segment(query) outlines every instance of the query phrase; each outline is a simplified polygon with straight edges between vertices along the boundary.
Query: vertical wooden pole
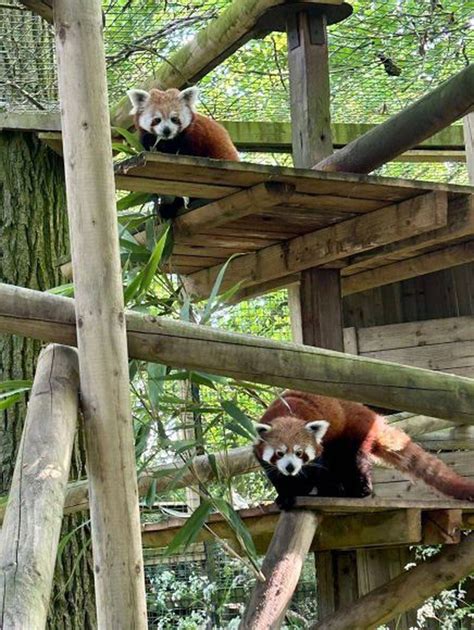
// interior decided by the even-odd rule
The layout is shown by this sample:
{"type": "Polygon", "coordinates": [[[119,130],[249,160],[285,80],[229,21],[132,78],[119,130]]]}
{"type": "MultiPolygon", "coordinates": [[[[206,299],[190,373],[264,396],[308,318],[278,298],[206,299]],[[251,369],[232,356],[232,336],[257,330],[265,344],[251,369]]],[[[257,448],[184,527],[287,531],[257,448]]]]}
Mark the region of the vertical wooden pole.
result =
{"type": "Polygon", "coordinates": [[[469,183],[474,186],[474,112],[464,117],[463,124],[464,122],[464,135],[466,155],[466,160],[468,173],[469,183]]]}
{"type": "Polygon", "coordinates": [[[40,355],[37,367],[2,529],[0,552],[0,627],[4,630],[44,630],[46,623],[70,466],[78,413],[79,373],[76,350],[65,346],[49,345],[40,355]]]}
{"type": "Polygon", "coordinates": [[[82,399],[85,421],[98,623],[99,628],[141,629],[147,626],[135,458],[129,394],[128,367],[123,296],[118,240],[108,104],[100,0],[54,0],[54,11],[65,168],[75,290],[76,316],[82,399]]]}
{"type": "MultiPolygon", "coordinates": [[[[303,12],[291,17],[287,24],[288,56],[291,102],[293,158],[295,166],[309,168],[333,152],[330,123],[330,93],[327,27],[325,16],[315,17],[303,12]]],[[[289,288],[289,306],[294,340],[304,344],[344,351],[343,334],[342,303],[339,270],[314,268],[302,271],[300,284],[289,288]]],[[[356,556],[354,552],[331,551],[316,554],[318,610],[320,618],[333,612],[341,605],[349,603],[358,596],[356,556]]]]}

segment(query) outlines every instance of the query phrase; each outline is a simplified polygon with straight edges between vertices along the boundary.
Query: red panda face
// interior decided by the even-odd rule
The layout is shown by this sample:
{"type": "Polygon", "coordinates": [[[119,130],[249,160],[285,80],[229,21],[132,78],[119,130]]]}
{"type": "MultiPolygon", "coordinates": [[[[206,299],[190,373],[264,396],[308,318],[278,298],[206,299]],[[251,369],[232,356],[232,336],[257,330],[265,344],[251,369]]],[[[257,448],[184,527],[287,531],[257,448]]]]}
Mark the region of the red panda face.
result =
{"type": "Polygon", "coordinates": [[[198,89],[193,87],[180,91],[174,88],[163,91],[152,89],[149,93],[142,90],[129,90],[127,93],[133,105],[131,112],[135,117],[136,126],[157,137],[157,146],[160,140],[172,140],[192,123],[195,104],[198,96],[198,89]]]}
{"type": "Polygon", "coordinates": [[[321,441],[329,426],[328,422],[324,420],[318,420],[307,423],[300,419],[290,416],[272,419],[272,424],[256,424],[255,428],[259,437],[255,447],[259,457],[268,464],[277,468],[282,475],[289,476],[295,476],[299,474],[303,466],[312,462],[322,453],[321,441]]]}

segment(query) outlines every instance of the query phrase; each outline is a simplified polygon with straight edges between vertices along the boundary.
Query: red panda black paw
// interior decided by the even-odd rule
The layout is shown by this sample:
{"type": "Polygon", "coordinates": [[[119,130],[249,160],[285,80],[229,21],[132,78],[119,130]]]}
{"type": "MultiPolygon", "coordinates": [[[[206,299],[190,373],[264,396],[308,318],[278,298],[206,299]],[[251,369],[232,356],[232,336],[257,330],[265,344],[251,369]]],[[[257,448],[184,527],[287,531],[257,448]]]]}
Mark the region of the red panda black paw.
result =
{"type": "Polygon", "coordinates": [[[296,501],[295,497],[293,496],[284,496],[278,495],[275,501],[276,505],[280,508],[281,511],[287,511],[291,510],[295,507],[296,501]]]}

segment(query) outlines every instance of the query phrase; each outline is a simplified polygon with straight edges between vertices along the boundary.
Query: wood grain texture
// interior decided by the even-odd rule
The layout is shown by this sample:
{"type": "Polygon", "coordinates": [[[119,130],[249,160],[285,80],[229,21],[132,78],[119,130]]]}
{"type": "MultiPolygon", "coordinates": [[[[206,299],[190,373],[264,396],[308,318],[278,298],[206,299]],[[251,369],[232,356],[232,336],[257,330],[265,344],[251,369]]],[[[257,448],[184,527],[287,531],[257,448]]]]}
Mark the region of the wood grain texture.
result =
{"type": "Polygon", "coordinates": [[[76,302],[77,333],[81,382],[81,397],[85,420],[86,447],[91,499],[92,540],[98,627],[103,628],[146,628],[147,624],[133,431],[129,395],[129,383],[122,281],[119,251],[107,92],[100,0],[56,0],[54,6],[54,15],[63,136],[64,159],[76,302]]]}
{"type": "Polygon", "coordinates": [[[425,561],[363,597],[346,608],[339,611],[332,616],[311,626],[311,630],[369,630],[381,625],[395,617],[399,614],[416,607],[423,603],[426,599],[457,582],[471,572],[474,565],[474,535],[470,534],[457,545],[450,545],[446,547],[437,555],[425,561]]]}
{"type": "MultiPolygon", "coordinates": [[[[163,318],[149,317],[130,312],[126,314],[130,357],[190,369],[201,369],[239,379],[259,382],[353,400],[392,409],[399,409],[449,420],[461,424],[474,423],[474,383],[472,379],[337,352],[233,333],[163,318]]],[[[74,300],[21,288],[0,284],[0,331],[73,345],[77,342],[74,312],[74,300]]]]}
{"type": "Polygon", "coordinates": [[[60,535],[73,444],[77,426],[79,387],[79,372],[77,352],[69,347],[51,345],[42,351],[38,363],[2,528],[0,552],[0,626],[5,630],[41,630],[45,628],[48,611],[58,544],[60,535]]]}
{"type": "Polygon", "coordinates": [[[242,630],[264,630],[280,627],[286,611],[297,585],[302,566],[310,547],[316,530],[322,518],[311,512],[283,512],[280,516],[276,529],[262,565],[262,572],[266,579],[266,582],[257,582],[254,588],[239,627],[242,630]]]}
{"type": "MultiPolygon", "coordinates": [[[[239,258],[229,264],[222,285],[223,291],[242,281],[245,286],[251,286],[312,267],[326,264],[347,258],[361,252],[376,248],[393,241],[400,241],[409,236],[429,231],[446,224],[447,208],[447,198],[445,193],[434,192],[350,219],[338,224],[318,230],[239,258]]],[[[188,279],[188,287],[191,292],[200,297],[208,295],[220,269],[220,265],[194,273],[188,279]]]]}

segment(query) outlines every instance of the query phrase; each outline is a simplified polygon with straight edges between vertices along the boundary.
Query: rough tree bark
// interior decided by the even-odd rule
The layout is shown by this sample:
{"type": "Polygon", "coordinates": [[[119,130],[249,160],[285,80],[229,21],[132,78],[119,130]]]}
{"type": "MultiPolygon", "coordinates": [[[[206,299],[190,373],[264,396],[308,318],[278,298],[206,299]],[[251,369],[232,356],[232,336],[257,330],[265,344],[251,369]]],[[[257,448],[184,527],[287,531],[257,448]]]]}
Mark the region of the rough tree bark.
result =
{"type": "MultiPolygon", "coordinates": [[[[67,253],[68,242],[62,161],[31,134],[4,131],[0,133],[0,280],[18,285],[42,290],[60,284],[59,257],[67,253]]],[[[80,527],[86,520],[85,515],[72,515],[65,519],[62,536],[79,527],[69,540],[56,569],[49,623],[50,629],[84,630],[95,626],[92,567],[90,554],[88,526],[80,527]]],[[[33,377],[37,358],[41,344],[24,338],[0,335],[0,381],[10,379],[28,379],[33,377]]],[[[27,406],[23,403],[0,413],[0,490],[2,494],[7,492],[10,484],[27,406]]],[[[85,477],[84,455],[81,443],[77,441],[74,451],[71,473],[73,480],[85,477]]]]}

